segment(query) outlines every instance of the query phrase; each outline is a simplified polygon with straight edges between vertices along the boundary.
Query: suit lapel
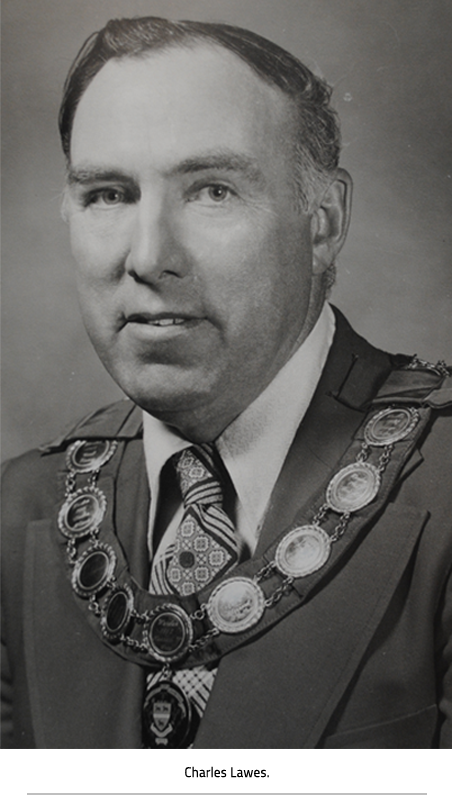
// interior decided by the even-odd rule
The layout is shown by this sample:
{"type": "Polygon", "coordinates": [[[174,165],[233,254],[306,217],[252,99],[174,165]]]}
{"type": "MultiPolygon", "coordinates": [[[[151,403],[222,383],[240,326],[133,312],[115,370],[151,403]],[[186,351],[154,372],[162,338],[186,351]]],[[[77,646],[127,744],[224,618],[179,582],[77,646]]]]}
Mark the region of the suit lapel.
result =
{"type": "Polygon", "coordinates": [[[222,660],[209,702],[195,744],[195,748],[293,748],[313,748],[319,745],[333,713],[356,675],[369,644],[388,607],[407,565],[421,531],[426,514],[411,507],[394,506],[373,528],[341,569],[327,576],[310,600],[249,646],[236,650],[222,660]]]}
{"type": "Polygon", "coordinates": [[[349,445],[352,438],[362,421],[369,402],[391,370],[391,363],[388,355],[372,347],[352,330],[343,316],[336,310],[336,332],[324,371],[309,408],[299,428],[284,464],[269,504],[259,540],[257,554],[261,555],[279,533],[293,521],[298,510],[306,504],[332,472],[349,445]]]}
{"type": "MultiPolygon", "coordinates": [[[[309,602],[285,618],[251,646],[235,651],[222,660],[211,697],[196,741],[196,747],[315,747],[336,706],[347,687],[390,600],[420,532],[424,514],[412,509],[396,510],[390,524],[376,525],[358,547],[354,546],[345,563],[326,573],[309,602]],[[226,707],[228,720],[223,720],[226,707]]],[[[318,509],[310,506],[319,486],[331,476],[363,419],[370,402],[392,368],[390,356],[375,349],[355,334],[338,312],[336,335],[320,382],[308,411],[297,433],[273,492],[261,533],[257,553],[261,554],[282,530],[292,524],[300,508],[305,507],[309,515],[318,509]]]]}
{"type": "MultiPolygon", "coordinates": [[[[64,544],[55,524],[56,514],[61,502],[61,494],[52,519],[33,522],[29,527],[25,560],[25,589],[24,636],[27,658],[28,680],[36,744],[40,748],[74,748],[82,740],[86,748],[141,748],[141,708],[144,677],[141,667],[112,655],[87,623],[84,615],[78,606],[65,571],[64,544]]],[[[116,468],[118,472],[115,523],[118,537],[127,555],[133,574],[139,582],[145,581],[148,570],[146,551],[146,533],[149,502],[141,440],[132,440],[126,445],[124,454],[116,468]]],[[[109,491],[109,504],[113,507],[113,492],[109,491]]],[[[113,482],[107,478],[106,484],[113,482]]]]}

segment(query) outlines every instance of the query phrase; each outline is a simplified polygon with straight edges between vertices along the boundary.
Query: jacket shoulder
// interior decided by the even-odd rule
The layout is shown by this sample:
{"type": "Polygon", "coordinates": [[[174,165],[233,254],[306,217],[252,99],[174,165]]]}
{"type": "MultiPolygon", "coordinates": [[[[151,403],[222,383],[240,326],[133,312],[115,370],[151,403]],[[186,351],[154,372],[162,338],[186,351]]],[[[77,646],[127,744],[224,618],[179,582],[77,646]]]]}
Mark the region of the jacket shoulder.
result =
{"type": "Polygon", "coordinates": [[[141,426],[141,411],[130,401],[121,401],[93,412],[76,423],[72,423],[55,439],[41,447],[29,451],[4,463],[2,467],[2,512],[4,528],[23,524],[25,520],[44,518],[53,506],[58,489],[62,471],[65,470],[65,454],[68,444],[79,439],[137,438],[140,434],[141,426]]]}

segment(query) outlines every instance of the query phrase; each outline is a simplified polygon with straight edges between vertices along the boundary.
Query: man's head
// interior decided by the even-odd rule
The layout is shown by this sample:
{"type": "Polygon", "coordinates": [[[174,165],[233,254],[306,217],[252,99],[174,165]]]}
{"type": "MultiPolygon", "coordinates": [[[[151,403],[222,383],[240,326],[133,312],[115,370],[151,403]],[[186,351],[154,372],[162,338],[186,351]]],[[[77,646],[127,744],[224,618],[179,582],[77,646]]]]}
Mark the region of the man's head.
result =
{"type": "Polygon", "coordinates": [[[114,21],[85,46],[69,76],[60,117],[63,142],[69,165],[69,182],[64,207],[78,264],[81,302],[86,328],[102,361],[123,390],[145,409],[174,425],[192,440],[212,440],[264,389],[311,330],[323,303],[327,274],[345,237],[348,220],[348,176],[337,168],[338,135],[333,112],[328,107],[329,90],[288,53],[252,34],[225,26],[146,19],[114,21]]]}
{"type": "Polygon", "coordinates": [[[100,31],[89,37],[78,54],[67,77],[59,117],[60,133],[64,152],[69,160],[73,120],[80,99],[92,79],[110,59],[144,56],[152,52],[173,47],[193,46],[197,43],[208,43],[223,47],[239,57],[266,82],[277,87],[290,98],[298,112],[296,175],[303,210],[309,210],[329,183],[339,162],[340,146],[340,131],[336,115],[330,104],[331,89],[324,81],[317,77],[295,57],[274,43],[250,31],[229,25],[189,21],[174,21],[153,17],[112,20],[100,31]]]}

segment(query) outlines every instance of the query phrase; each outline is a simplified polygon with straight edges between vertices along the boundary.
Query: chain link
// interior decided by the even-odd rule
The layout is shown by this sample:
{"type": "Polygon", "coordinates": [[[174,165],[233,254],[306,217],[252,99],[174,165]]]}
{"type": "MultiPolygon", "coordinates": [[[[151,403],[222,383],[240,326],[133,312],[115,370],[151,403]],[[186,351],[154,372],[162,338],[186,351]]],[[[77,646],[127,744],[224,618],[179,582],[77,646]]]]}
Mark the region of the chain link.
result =
{"type": "Polygon", "coordinates": [[[322,522],[326,515],[329,509],[329,505],[325,502],[319,509],[317,513],[314,516],[311,523],[313,525],[319,525],[320,522],[322,522]]]}
{"type": "Polygon", "coordinates": [[[276,565],[274,561],[272,561],[265,565],[254,575],[253,579],[258,583],[270,576],[276,569],[276,565]]]}
{"type": "Polygon", "coordinates": [[[97,483],[97,480],[100,472],[100,468],[88,474],[87,485],[90,488],[95,488],[97,483]]]}
{"type": "Polygon", "coordinates": [[[137,651],[144,653],[148,653],[148,649],[146,645],[122,633],[119,638],[120,642],[128,646],[137,651]]]}
{"type": "Polygon", "coordinates": [[[65,496],[67,500],[75,491],[76,487],[76,473],[73,471],[69,471],[67,474],[65,484],[65,496]]]}
{"type": "Polygon", "coordinates": [[[204,635],[200,637],[191,644],[188,648],[189,652],[195,652],[203,647],[214,638],[220,634],[220,630],[215,626],[207,631],[204,635]]]}
{"type": "Polygon", "coordinates": [[[338,541],[344,534],[348,525],[349,520],[352,512],[345,512],[341,517],[339,522],[330,537],[331,544],[338,541]]]}
{"type": "Polygon", "coordinates": [[[66,551],[68,560],[71,566],[75,565],[77,558],[77,549],[75,543],[76,539],[70,538],[67,544],[66,551]]]}
{"type": "Polygon", "coordinates": [[[294,582],[294,578],[290,577],[286,577],[281,583],[279,587],[264,601],[264,607],[269,608],[277,604],[283,596],[289,594],[292,588],[294,582]]]}
{"type": "Polygon", "coordinates": [[[101,607],[99,603],[97,602],[95,593],[89,598],[88,610],[89,609],[95,616],[100,617],[101,615],[101,607]]]}
{"type": "Polygon", "coordinates": [[[203,603],[204,604],[201,604],[200,608],[193,612],[190,616],[191,619],[197,621],[201,621],[206,618],[207,610],[207,604],[203,603]]]}
{"type": "Polygon", "coordinates": [[[391,458],[391,455],[394,448],[394,444],[390,444],[385,446],[381,455],[379,459],[377,468],[379,473],[383,473],[391,458]]]}

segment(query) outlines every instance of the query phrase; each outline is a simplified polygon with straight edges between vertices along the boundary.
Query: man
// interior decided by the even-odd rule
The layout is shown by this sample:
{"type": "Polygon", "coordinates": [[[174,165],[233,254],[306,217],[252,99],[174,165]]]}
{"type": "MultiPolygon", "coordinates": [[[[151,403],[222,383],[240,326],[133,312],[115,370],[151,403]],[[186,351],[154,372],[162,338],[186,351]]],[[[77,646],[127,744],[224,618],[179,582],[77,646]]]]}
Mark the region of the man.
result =
{"type": "Polygon", "coordinates": [[[59,124],[69,170],[62,214],[69,225],[85,325],[101,360],[130,399],[95,413],[42,449],[9,463],[5,475],[4,574],[6,655],[4,659],[5,745],[12,747],[113,748],[423,748],[452,746],[452,694],[451,499],[447,491],[452,383],[447,367],[378,351],[354,333],[342,316],[325,302],[350,217],[351,178],[338,166],[339,134],[327,87],[292,56],[257,35],[228,26],[145,18],[112,22],[86,43],[68,75],[59,124]]]}

